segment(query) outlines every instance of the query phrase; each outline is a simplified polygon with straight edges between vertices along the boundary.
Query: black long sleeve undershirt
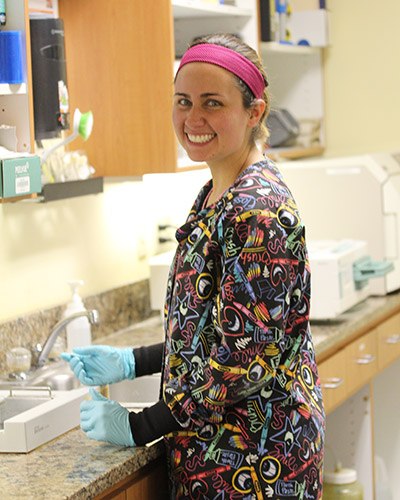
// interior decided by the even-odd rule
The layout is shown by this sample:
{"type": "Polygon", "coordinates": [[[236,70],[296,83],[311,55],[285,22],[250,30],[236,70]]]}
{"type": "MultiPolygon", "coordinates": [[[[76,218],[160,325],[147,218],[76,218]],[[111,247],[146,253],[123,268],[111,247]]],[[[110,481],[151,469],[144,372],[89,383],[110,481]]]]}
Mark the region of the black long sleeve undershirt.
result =
{"type": "MultiPolygon", "coordinates": [[[[132,435],[136,445],[141,446],[153,441],[170,432],[183,429],[173,416],[170,410],[162,399],[154,405],[145,409],[139,413],[130,412],[129,419],[132,435]]],[[[162,343],[152,345],[133,349],[135,360],[135,367],[136,377],[157,373],[161,371],[164,344],[162,343]]]]}

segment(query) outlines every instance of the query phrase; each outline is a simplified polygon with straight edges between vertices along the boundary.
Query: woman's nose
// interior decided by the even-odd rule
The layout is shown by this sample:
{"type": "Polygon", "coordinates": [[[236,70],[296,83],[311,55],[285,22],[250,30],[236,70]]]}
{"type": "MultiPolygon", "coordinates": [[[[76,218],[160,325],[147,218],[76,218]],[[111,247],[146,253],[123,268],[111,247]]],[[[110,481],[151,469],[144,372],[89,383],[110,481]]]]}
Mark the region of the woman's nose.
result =
{"type": "Polygon", "coordinates": [[[204,122],[204,116],[202,111],[201,108],[200,108],[196,106],[192,106],[189,111],[186,117],[186,123],[194,125],[201,124],[205,123],[204,122]]]}

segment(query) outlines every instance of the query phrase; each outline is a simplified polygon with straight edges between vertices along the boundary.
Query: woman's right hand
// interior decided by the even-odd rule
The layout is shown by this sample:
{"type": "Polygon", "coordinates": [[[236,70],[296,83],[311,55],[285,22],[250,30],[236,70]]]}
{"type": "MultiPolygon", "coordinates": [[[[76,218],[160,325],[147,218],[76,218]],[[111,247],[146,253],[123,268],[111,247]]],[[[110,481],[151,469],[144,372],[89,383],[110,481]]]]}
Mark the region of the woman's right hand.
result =
{"type": "Polygon", "coordinates": [[[132,348],[116,348],[109,346],[95,346],[81,347],[73,349],[72,353],[63,353],[59,356],[69,363],[72,370],[82,384],[91,386],[104,385],[121,381],[125,379],[135,379],[135,360],[132,348]]]}

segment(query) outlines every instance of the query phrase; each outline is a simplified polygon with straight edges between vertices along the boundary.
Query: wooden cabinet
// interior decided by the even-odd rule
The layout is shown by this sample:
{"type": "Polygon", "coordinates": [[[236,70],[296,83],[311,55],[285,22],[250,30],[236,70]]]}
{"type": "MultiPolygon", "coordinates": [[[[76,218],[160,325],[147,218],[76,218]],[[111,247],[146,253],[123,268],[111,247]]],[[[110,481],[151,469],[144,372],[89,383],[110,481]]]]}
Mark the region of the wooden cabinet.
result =
{"type": "Polygon", "coordinates": [[[374,464],[375,454],[386,464],[392,491],[397,491],[397,472],[400,462],[400,455],[397,447],[392,444],[399,440],[400,418],[400,401],[398,387],[400,364],[400,313],[396,313],[376,327],[353,341],[320,364],[319,371],[327,417],[326,436],[326,451],[325,470],[332,470],[337,460],[341,461],[343,466],[356,469],[360,481],[363,485],[365,498],[374,498],[375,486],[374,464]]]}
{"type": "MultiPolygon", "coordinates": [[[[59,0],[59,15],[64,20],[68,83],[72,110],[77,107],[83,111],[92,110],[94,115],[94,129],[89,141],[84,144],[84,148],[98,175],[109,176],[121,175],[126,176],[140,175],[146,172],[158,172],[173,171],[176,164],[176,144],[171,120],[173,83],[173,37],[172,10],[170,0],[159,0],[155,2],[144,2],[140,0],[120,0],[114,3],[107,0],[59,0]]],[[[74,144],[75,150],[83,145],[74,144]]]]}
{"type": "Polygon", "coordinates": [[[378,356],[378,365],[380,371],[400,357],[400,313],[390,318],[377,328],[378,356]]]}
{"type": "Polygon", "coordinates": [[[376,330],[372,330],[372,331],[356,340],[345,348],[346,368],[346,382],[347,394],[349,396],[368,383],[377,372],[378,368],[377,350],[376,341],[377,334],[376,330]]]}
{"type": "Polygon", "coordinates": [[[135,473],[129,476],[115,485],[109,488],[101,494],[95,497],[96,500],[169,500],[168,487],[168,482],[166,464],[166,457],[160,457],[142,468],[135,473]]]}
{"type": "Polygon", "coordinates": [[[331,357],[327,360],[319,365],[319,374],[321,381],[325,411],[327,414],[332,411],[344,401],[347,395],[346,374],[346,360],[344,351],[340,351],[340,352],[331,357]]]}
{"type": "MultiPolygon", "coordinates": [[[[355,340],[346,347],[335,354],[319,365],[319,370],[324,400],[325,410],[327,414],[331,412],[339,406],[349,397],[362,387],[369,383],[374,376],[378,373],[378,348],[377,344],[378,340],[378,329],[374,329],[356,340],[355,340]]],[[[390,320],[390,325],[385,327],[382,324],[383,332],[392,332],[392,320],[390,320]]]]}

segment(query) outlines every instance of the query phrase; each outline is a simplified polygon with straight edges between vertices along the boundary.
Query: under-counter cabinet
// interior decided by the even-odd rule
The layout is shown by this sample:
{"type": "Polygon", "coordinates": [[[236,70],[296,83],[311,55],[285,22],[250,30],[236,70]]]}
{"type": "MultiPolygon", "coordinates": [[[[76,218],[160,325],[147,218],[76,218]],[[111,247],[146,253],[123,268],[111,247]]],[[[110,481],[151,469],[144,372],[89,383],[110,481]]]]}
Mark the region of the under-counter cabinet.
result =
{"type": "Polygon", "coordinates": [[[397,483],[397,476],[400,467],[400,314],[397,313],[372,330],[358,338],[332,356],[323,361],[319,367],[327,419],[325,465],[326,469],[333,469],[335,461],[339,461],[345,466],[355,468],[364,489],[364,498],[372,500],[375,496],[375,488],[380,486],[381,479],[375,467],[375,457],[387,466],[390,487],[393,495],[393,500],[400,500],[400,489],[397,483]]]}
{"type": "Polygon", "coordinates": [[[101,494],[95,497],[96,500],[160,500],[168,500],[169,496],[168,491],[168,481],[166,467],[166,461],[164,457],[156,460],[150,463],[126,479],[113,486],[101,494]]]}

